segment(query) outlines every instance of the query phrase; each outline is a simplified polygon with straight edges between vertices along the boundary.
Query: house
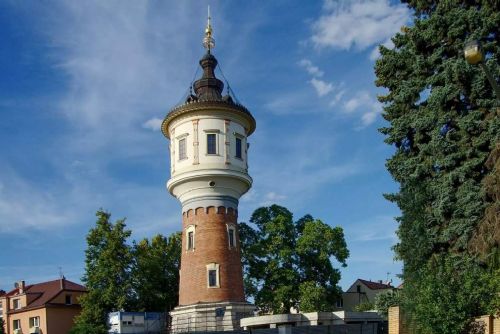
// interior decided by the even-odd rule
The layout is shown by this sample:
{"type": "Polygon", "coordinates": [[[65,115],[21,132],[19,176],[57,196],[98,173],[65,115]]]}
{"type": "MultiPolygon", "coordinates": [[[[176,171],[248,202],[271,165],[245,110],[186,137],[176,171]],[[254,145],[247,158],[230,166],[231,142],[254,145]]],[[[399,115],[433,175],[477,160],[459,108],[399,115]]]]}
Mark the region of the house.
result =
{"type": "Polygon", "coordinates": [[[164,333],[166,328],[166,317],[165,313],[153,312],[125,312],[122,311],[118,312],[112,312],[108,314],[108,321],[109,333],[120,333],[124,334],[129,333],[135,334],[144,333],[164,333]]]}
{"type": "Polygon", "coordinates": [[[357,279],[350,287],[347,291],[343,292],[341,300],[337,302],[337,308],[346,311],[354,311],[354,309],[357,305],[365,303],[375,303],[375,298],[378,294],[386,292],[395,290],[396,288],[389,283],[384,283],[381,281],[374,282],[372,281],[361,279],[357,279]]]}
{"type": "Polygon", "coordinates": [[[62,277],[61,279],[29,285],[26,285],[24,280],[16,283],[14,289],[0,296],[0,310],[2,313],[5,324],[5,333],[10,334],[67,334],[72,327],[75,316],[79,314],[81,310],[78,300],[86,291],[85,287],[79,284],[69,281],[62,277]]]}

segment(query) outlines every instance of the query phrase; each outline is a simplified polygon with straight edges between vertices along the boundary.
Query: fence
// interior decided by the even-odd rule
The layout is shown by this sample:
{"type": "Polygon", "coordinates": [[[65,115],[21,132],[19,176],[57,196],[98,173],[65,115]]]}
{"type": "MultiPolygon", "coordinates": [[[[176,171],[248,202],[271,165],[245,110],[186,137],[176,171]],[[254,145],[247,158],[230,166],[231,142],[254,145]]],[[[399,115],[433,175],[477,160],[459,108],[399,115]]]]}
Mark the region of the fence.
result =
{"type": "Polygon", "coordinates": [[[353,324],[314,326],[278,327],[280,328],[266,328],[246,330],[220,331],[185,331],[182,333],[197,334],[272,334],[387,334],[388,332],[387,325],[383,323],[369,323],[365,324],[353,324]]]}

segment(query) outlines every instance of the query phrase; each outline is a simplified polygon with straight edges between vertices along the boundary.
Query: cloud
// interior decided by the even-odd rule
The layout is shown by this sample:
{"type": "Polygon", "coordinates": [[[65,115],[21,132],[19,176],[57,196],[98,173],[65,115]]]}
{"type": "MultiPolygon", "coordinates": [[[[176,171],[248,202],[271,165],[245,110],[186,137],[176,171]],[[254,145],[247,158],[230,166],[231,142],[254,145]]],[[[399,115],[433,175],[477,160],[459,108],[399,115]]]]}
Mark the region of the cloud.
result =
{"type": "Polygon", "coordinates": [[[312,25],[313,34],[311,38],[312,43],[318,48],[334,48],[344,50],[348,50],[352,48],[359,50],[363,50],[376,44],[386,41],[405,24],[409,21],[410,15],[410,11],[405,5],[399,4],[392,5],[389,0],[348,0],[334,1],[330,0],[324,2],[323,13],[312,25]]]}
{"type": "Polygon", "coordinates": [[[329,83],[325,81],[314,78],[313,77],[310,81],[310,82],[315,89],[318,96],[320,97],[324,96],[328,94],[334,90],[334,87],[332,83],[329,83]]]}
{"type": "Polygon", "coordinates": [[[59,203],[60,199],[58,195],[50,189],[40,190],[36,185],[20,176],[12,169],[6,166],[2,166],[2,173],[0,176],[0,232],[5,233],[16,233],[22,230],[28,229],[33,230],[45,230],[59,227],[73,223],[75,218],[70,209],[61,207],[59,203]]]}
{"type": "Polygon", "coordinates": [[[319,69],[319,67],[313,65],[311,61],[307,59],[301,59],[298,64],[302,67],[305,68],[308,73],[314,77],[322,77],[324,74],[324,72],[319,69]]]}
{"type": "MultiPolygon", "coordinates": [[[[370,54],[369,59],[373,61],[377,60],[380,56],[379,46],[377,44],[377,46],[373,48],[372,52],[370,54]]],[[[394,47],[394,43],[390,39],[381,44],[390,49],[391,49],[394,47]]]]}
{"type": "Polygon", "coordinates": [[[361,126],[358,127],[358,129],[362,129],[371,124],[376,120],[377,115],[382,112],[382,108],[381,104],[377,101],[375,97],[366,91],[361,91],[346,101],[343,106],[343,111],[348,114],[361,114],[361,126]]]}
{"type": "Polygon", "coordinates": [[[143,128],[148,129],[155,131],[159,131],[161,129],[161,125],[163,121],[164,120],[155,117],[153,118],[152,118],[143,123],[142,126],[143,128]]]}

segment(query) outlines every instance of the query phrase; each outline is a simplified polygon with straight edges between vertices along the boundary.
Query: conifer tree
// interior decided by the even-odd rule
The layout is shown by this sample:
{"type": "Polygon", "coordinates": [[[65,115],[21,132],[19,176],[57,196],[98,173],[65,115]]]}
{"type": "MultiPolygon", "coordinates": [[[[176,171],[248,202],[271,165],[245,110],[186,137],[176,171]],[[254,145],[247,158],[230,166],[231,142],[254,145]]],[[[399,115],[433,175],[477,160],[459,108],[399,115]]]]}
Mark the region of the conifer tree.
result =
{"type": "Polygon", "coordinates": [[[493,162],[487,163],[488,159],[498,160],[498,154],[492,154],[500,138],[500,124],[497,98],[481,67],[467,64],[463,54],[464,43],[472,39],[480,39],[487,57],[486,64],[496,79],[500,76],[500,34],[500,5],[498,1],[476,0],[404,0],[414,12],[414,22],[393,37],[394,49],[380,47],[381,57],[376,64],[377,85],[387,88],[387,93],[378,99],[385,104],[383,117],[390,123],[380,131],[386,135],[386,143],[396,146],[396,152],[387,162],[387,168],[400,186],[399,193],[386,195],[388,199],[396,203],[402,211],[397,231],[400,241],[395,247],[396,256],[403,261],[403,305],[418,331],[426,333],[465,333],[471,318],[487,312],[498,296],[498,284],[492,286],[498,265],[497,257],[500,241],[493,231],[498,228],[498,210],[494,221],[494,208],[498,208],[498,196],[493,196],[486,185],[488,179],[498,180],[498,170],[493,162]],[[484,247],[471,247],[481,243],[484,247]],[[483,243],[476,241],[488,239],[483,243]]]}

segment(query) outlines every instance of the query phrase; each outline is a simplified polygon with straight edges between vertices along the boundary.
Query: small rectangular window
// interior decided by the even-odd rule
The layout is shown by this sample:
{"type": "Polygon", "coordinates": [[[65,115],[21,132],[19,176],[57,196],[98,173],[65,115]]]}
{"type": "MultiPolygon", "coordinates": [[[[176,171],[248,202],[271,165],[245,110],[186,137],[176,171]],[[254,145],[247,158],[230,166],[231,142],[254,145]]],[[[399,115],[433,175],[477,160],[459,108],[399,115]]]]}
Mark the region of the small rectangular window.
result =
{"type": "Polygon", "coordinates": [[[357,285],[356,287],[357,291],[357,293],[361,293],[361,285],[357,285]]]}
{"type": "Polygon", "coordinates": [[[189,233],[188,231],[188,250],[190,250],[194,248],[194,234],[191,230],[189,233]]]}
{"type": "Polygon", "coordinates": [[[235,233],[234,229],[230,228],[229,230],[228,228],[229,247],[234,247],[235,245],[235,233]]]}
{"type": "Polygon", "coordinates": [[[178,140],[178,146],[179,152],[178,157],[179,155],[179,160],[182,160],[187,158],[186,147],[186,138],[185,138],[178,140]]]}
{"type": "Polygon", "coordinates": [[[14,299],[13,302],[13,308],[16,309],[20,309],[21,307],[20,299],[14,299]]]}
{"type": "Polygon", "coordinates": [[[343,298],[341,298],[336,301],[336,305],[338,308],[342,308],[343,306],[343,298]]]}
{"type": "Polygon", "coordinates": [[[29,320],[29,325],[30,329],[32,327],[40,327],[40,317],[30,317],[29,320]]]}
{"type": "Polygon", "coordinates": [[[14,320],[13,321],[13,328],[14,330],[18,330],[22,328],[21,327],[20,320],[18,319],[14,320]]]}
{"type": "Polygon", "coordinates": [[[208,271],[209,279],[209,287],[217,287],[217,270],[210,270],[208,271]]]}
{"type": "Polygon", "coordinates": [[[207,134],[207,154],[217,154],[217,139],[216,134],[207,134]]]}
{"type": "Polygon", "coordinates": [[[68,305],[72,305],[72,296],[70,295],[66,295],[65,298],[65,304],[68,305]]]}
{"type": "Polygon", "coordinates": [[[242,158],[242,142],[241,138],[236,137],[236,158],[242,158]]]}

